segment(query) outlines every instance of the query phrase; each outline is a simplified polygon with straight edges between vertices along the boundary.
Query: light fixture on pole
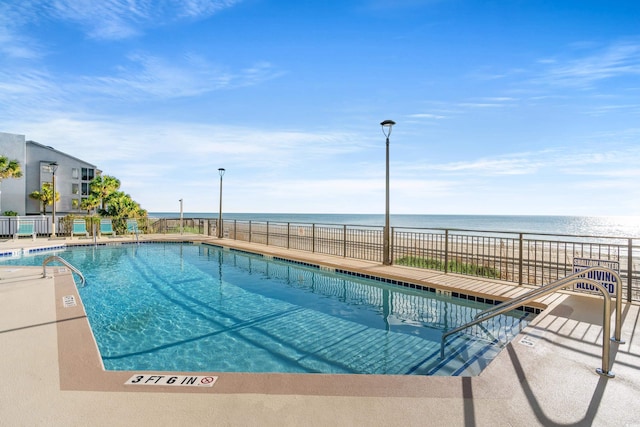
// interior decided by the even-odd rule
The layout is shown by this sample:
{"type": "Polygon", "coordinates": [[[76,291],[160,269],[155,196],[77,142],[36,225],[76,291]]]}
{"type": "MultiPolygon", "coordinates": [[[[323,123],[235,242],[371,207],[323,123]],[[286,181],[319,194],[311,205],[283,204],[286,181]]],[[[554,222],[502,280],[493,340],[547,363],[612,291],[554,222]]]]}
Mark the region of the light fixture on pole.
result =
{"type": "Polygon", "coordinates": [[[58,162],[51,162],[49,165],[50,170],[52,173],[52,199],[53,197],[52,204],[52,225],[51,238],[56,238],[56,189],[55,174],[58,168],[58,162]]]}
{"type": "Polygon", "coordinates": [[[182,236],[183,232],[183,199],[179,199],[180,205],[180,233],[182,236]]]}
{"type": "Polygon", "coordinates": [[[383,234],[383,265],[391,265],[390,246],[390,219],[389,186],[389,137],[393,127],[396,123],[391,120],[384,120],[381,124],[383,133],[386,138],[386,189],[385,196],[386,194],[385,205],[385,224],[383,234]]]}
{"type": "Polygon", "coordinates": [[[222,239],[223,235],[222,210],[222,179],[225,172],[225,168],[219,168],[218,171],[219,171],[220,179],[220,188],[219,195],[220,193],[219,206],[219,217],[217,229],[217,237],[222,239]]]}

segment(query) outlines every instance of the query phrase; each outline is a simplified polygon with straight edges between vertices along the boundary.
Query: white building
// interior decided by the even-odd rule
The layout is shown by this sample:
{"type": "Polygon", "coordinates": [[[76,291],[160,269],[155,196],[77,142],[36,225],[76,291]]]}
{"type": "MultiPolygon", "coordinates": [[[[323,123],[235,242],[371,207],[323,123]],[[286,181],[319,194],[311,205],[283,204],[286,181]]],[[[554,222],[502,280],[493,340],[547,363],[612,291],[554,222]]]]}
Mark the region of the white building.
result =
{"type": "MultiPolygon", "coordinates": [[[[89,183],[93,178],[101,173],[96,166],[50,147],[33,141],[26,141],[24,135],[5,133],[0,132],[0,155],[6,156],[10,160],[17,160],[20,164],[23,176],[19,178],[12,178],[3,180],[0,185],[0,214],[10,210],[22,215],[34,215],[41,214],[41,206],[40,202],[28,196],[34,191],[41,191],[44,184],[53,182],[53,170],[52,163],[57,164],[55,171],[55,191],[61,196],[56,205],[56,213],[64,214],[73,213],[81,214],[85,212],[80,207],[82,200],[89,196],[89,183]]],[[[47,211],[51,211],[50,205],[47,211]]]]}

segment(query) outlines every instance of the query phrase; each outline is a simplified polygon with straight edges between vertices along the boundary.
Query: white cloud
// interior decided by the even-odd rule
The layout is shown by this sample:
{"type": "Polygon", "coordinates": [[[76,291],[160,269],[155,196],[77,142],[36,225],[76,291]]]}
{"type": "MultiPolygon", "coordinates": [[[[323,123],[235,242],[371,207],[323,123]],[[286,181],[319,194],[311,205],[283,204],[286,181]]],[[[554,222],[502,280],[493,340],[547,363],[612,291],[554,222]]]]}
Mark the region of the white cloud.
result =
{"type": "Polygon", "coordinates": [[[446,118],[446,116],[438,114],[426,113],[415,113],[417,114],[412,114],[407,117],[421,119],[429,119],[438,120],[446,118]]]}
{"type": "Polygon", "coordinates": [[[146,99],[150,96],[164,99],[196,96],[223,89],[227,89],[258,84],[266,80],[279,77],[282,73],[269,63],[262,62],[238,71],[232,71],[223,66],[215,64],[200,56],[192,55],[187,55],[181,58],[171,59],[141,54],[129,56],[130,63],[120,67],[115,76],[92,77],[86,76],[82,78],[82,84],[74,87],[89,94],[101,94],[113,97],[125,97],[129,99],[146,99]]]}
{"type": "Polygon", "coordinates": [[[229,86],[233,80],[238,77],[211,64],[200,58],[196,60],[190,57],[180,58],[176,61],[171,61],[163,58],[140,54],[129,56],[130,63],[125,66],[121,66],[115,76],[93,77],[85,76],[80,90],[89,93],[98,93],[116,97],[125,96],[130,99],[145,96],[164,98],[195,96],[229,86]]]}
{"type": "Polygon", "coordinates": [[[590,147],[559,147],[552,149],[500,155],[446,163],[434,164],[429,161],[417,161],[396,166],[395,173],[404,177],[420,174],[432,177],[434,173],[440,174],[444,177],[457,177],[473,176],[477,178],[526,175],[535,176],[539,175],[573,177],[596,176],[614,178],[626,178],[640,176],[640,171],[636,166],[640,161],[640,147],[632,143],[628,145],[618,144],[617,148],[611,147],[607,150],[602,150],[601,146],[595,144],[590,147]]]}
{"type": "Polygon", "coordinates": [[[231,7],[240,2],[241,0],[175,0],[170,3],[176,4],[174,5],[179,8],[178,12],[180,16],[198,17],[209,16],[223,9],[231,7]]]}
{"type": "Polygon", "coordinates": [[[17,73],[2,71],[0,74],[0,90],[5,96],[28,97],[41,94],[47,94],[47,97],[60,96],[63,92],[59,88],[49,77],[45,72],[37,71],[33,71],[17,73]]]}
{"type": "Polygon", "coordinates": [[[0,100],[0,108],[5,108],[5,113],[19,117],[29,114],[49,115],[49,111],[67,111],[73,114],[83,110],[87,102],[95,104],[97,99],[107,97],[114,100],[127,99],[127,102],[148,102],[154,99],[169,99],[198,96],[219,90],[236,88],[259,84],[266,80],[279,77],[283,73],[269,63],[261,62],[242,70],[234,71],[212,63],[205,58],[194,55],[187,55],[173,60],[149,55],[138,54],[130,57],[130,61],[124,66],[119,67],[116,74],[111,76],[71,76],[60,74],[53,74],[44,69],[35,71],[29,66],[0,70],[0,90],[4,95],[0,100]]]}
{"type": "Polygon", "coordinates": [[[30,3],[25,1],[17,4],[12,4],[0,3],[0,53],[4,54],[7,58],[16,59],[30,59],[37,58],[41,56],[38,44],[27,35],[20,33],[20,28],[31,20],[29,14],[25,13],[30,3]]]}
{"type": "MultiPolygon", "coordinates": [[[[11,124],[26,130],[26,137],[94,163],[106,173],[122,180],[122,189],[152,212],[170,209],[172,199],[184,198],[188,211],[212,212],[217,209],[218,167],[225,167],[225,209],[229,212],[246,212],[258,209],[264,212],[342,212],[361,213],[382,212],[384,199],[384,169],[365,160],[369,148],[362,135],[338,133],[317,133],[197,124],[182,122],[147,122],[96,117],[77,119],[62,118],[42,122],[26,121],[11,124]],[[360,164],[348,159],[360,159],[360,164]]],[[[640,149],[632,146],[606,152],[569,147],[482,158],[471,158],[443,164],[416,161],[407,164],[392,162],[391,199],[393,213],[413,213],[490,212],[490,207],[481,204],[488,196],[497,203],[490,206],[501,210],[500,200],[521,200],[524,193],[535,198],[543,193],[548,200],[565,192],[606,191],[611,188],[637,195],[636,182],[640,174],[635,166],[640,162],[640,149]],[[519,185],[509,182],[525,174],[531,175],[519,185]],[[457,200],[464,200],[471,205],[459,206],[457,200]]],[[[8,125],[0,122],[0,129],[8,125]]]]}
{"type": "Polygon", "coordinates": [[[512,97],[507,97],[501,96],[503,97],[490,97],[484,98],[488,101],[493,102],[510,102],[517,101],[517,99],[512,97]]]}
{"type": "Polygon", "coordinates": [[[241,0],[190,0],[186,1],[170,0],[102,0],[98,2],[91,0],[58,0],[52,4],[50,9],[53,17],[60,20],[73,22],[86,29],[90,37],[101,39],[121,39],[134,36],[150,27],[156,27],[165,23],[186,18],[205,18],[221,10],[237,4],[241,0]]]}
{"type": "MultiPolygon", "coordinates": [[[[295,169],[366,149],[366,145],[361,143],[358,135],[340,132],[332,133],[316,133],[297,131],[258,129],[211,124],[202,124],[183,122],[165,122],[89,117],[74,119],[62,117],[45,121],[13,121],[12,126],[28,130],[26,137],[83,159],[107,170],[118,170],[124,165],[134,165],[132,169],[147,170],[187,170],[191,173],[202,172],[207,173],[213,162],[229,164],[238,167],[270,171],[276,168],[287,170],[295,169]]],[[[10,125],[0,122],[0,128],[10,125]]]]}
{"type": "Polygon", "coordinates": [[[486,176],[509,175],[523,175],[535,173],[542,167],[544,167],[544,163],[540,161],[539,157],[542,153],[521,153],[516,154],[486,158],[482,158],[469,161],[462,161],[430,166],[429,169],[448,173],[481,175],[486,176]]]}
{"type": "Polygon", "coordinates": [[[619,42],[610,45],[600,51],[575,59],[548,61],[544,62],[550,66],[536,81],[543,83],[580,87],[589,87],[598,81],[623,76],[640,76],[640,44],[629,42],[619,42]]]}

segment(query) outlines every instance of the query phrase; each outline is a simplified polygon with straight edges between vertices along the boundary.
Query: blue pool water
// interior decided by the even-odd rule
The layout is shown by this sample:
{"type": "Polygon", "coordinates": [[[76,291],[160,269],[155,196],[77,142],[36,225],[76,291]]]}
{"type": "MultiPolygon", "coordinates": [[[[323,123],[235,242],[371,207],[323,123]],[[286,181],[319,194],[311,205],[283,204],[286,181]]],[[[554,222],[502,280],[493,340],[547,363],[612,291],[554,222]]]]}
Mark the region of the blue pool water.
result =
{"type": "MultiPolygon", "coordinates": [[[[522,312],[497,317],[464,335],[449,339],[446,360],[438,359],[442,332],[468,321],[487,305],[321,270],[317,268],[208,245],[165,243],[70,248],[56,253],[83,272],[88,284],[79,291],[106,369],[170,371],[327,373],[452,375],[476,375],[530,319],[522,312]]],[[[41,265],[48,253],[4,261],[0,264],[41,265]]]]}

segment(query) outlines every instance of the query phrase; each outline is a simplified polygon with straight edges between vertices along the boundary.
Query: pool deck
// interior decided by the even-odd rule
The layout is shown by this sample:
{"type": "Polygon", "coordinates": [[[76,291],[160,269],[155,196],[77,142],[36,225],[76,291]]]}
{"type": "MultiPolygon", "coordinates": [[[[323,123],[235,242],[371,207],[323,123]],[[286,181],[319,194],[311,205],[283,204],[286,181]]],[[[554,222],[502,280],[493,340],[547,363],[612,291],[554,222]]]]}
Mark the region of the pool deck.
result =
{"type": "MultiPolygon", "coordinates": [[[[130,426],[149,425],[338,426],[349,425],[384,426],[395,425],[420,426],[551,426],[555,425],[640,426],[640,305],[622,302],[622,338],[626,344],[611,343],[611,369],[616,378],[602,377],[595,372],[601,365],[602,343],[602,298],[565,292],[536,301],[540,307],[548,307],[477,377],[440,377],[361,375],[204,373],[197,374],[218,378],[212,387],[180,387],[124,384],[135,372],[110,372],[104,371],[69,270],[51,264],[47,269],[50,277],[42,278],[42,267],[0,267],[0,378],[3,384],[0,394],[0,426],[130,426]]],[[[374,275],[433,286],[444,291],[462,290],[466,294],[501,299],[523,293],[528,289],[505,282],[337,257],[194,235],[144,235],[143,240],[194,240],[374,275]]],[[[65,240],[24,239],[0,242],[0,250],[59,244],[65,240]]],[[[67,244],[92,243],[81,239],[66,240],[67,244]]],[[[99,242],[123,242],[126,238],[104,239],[99,242]]]]}

